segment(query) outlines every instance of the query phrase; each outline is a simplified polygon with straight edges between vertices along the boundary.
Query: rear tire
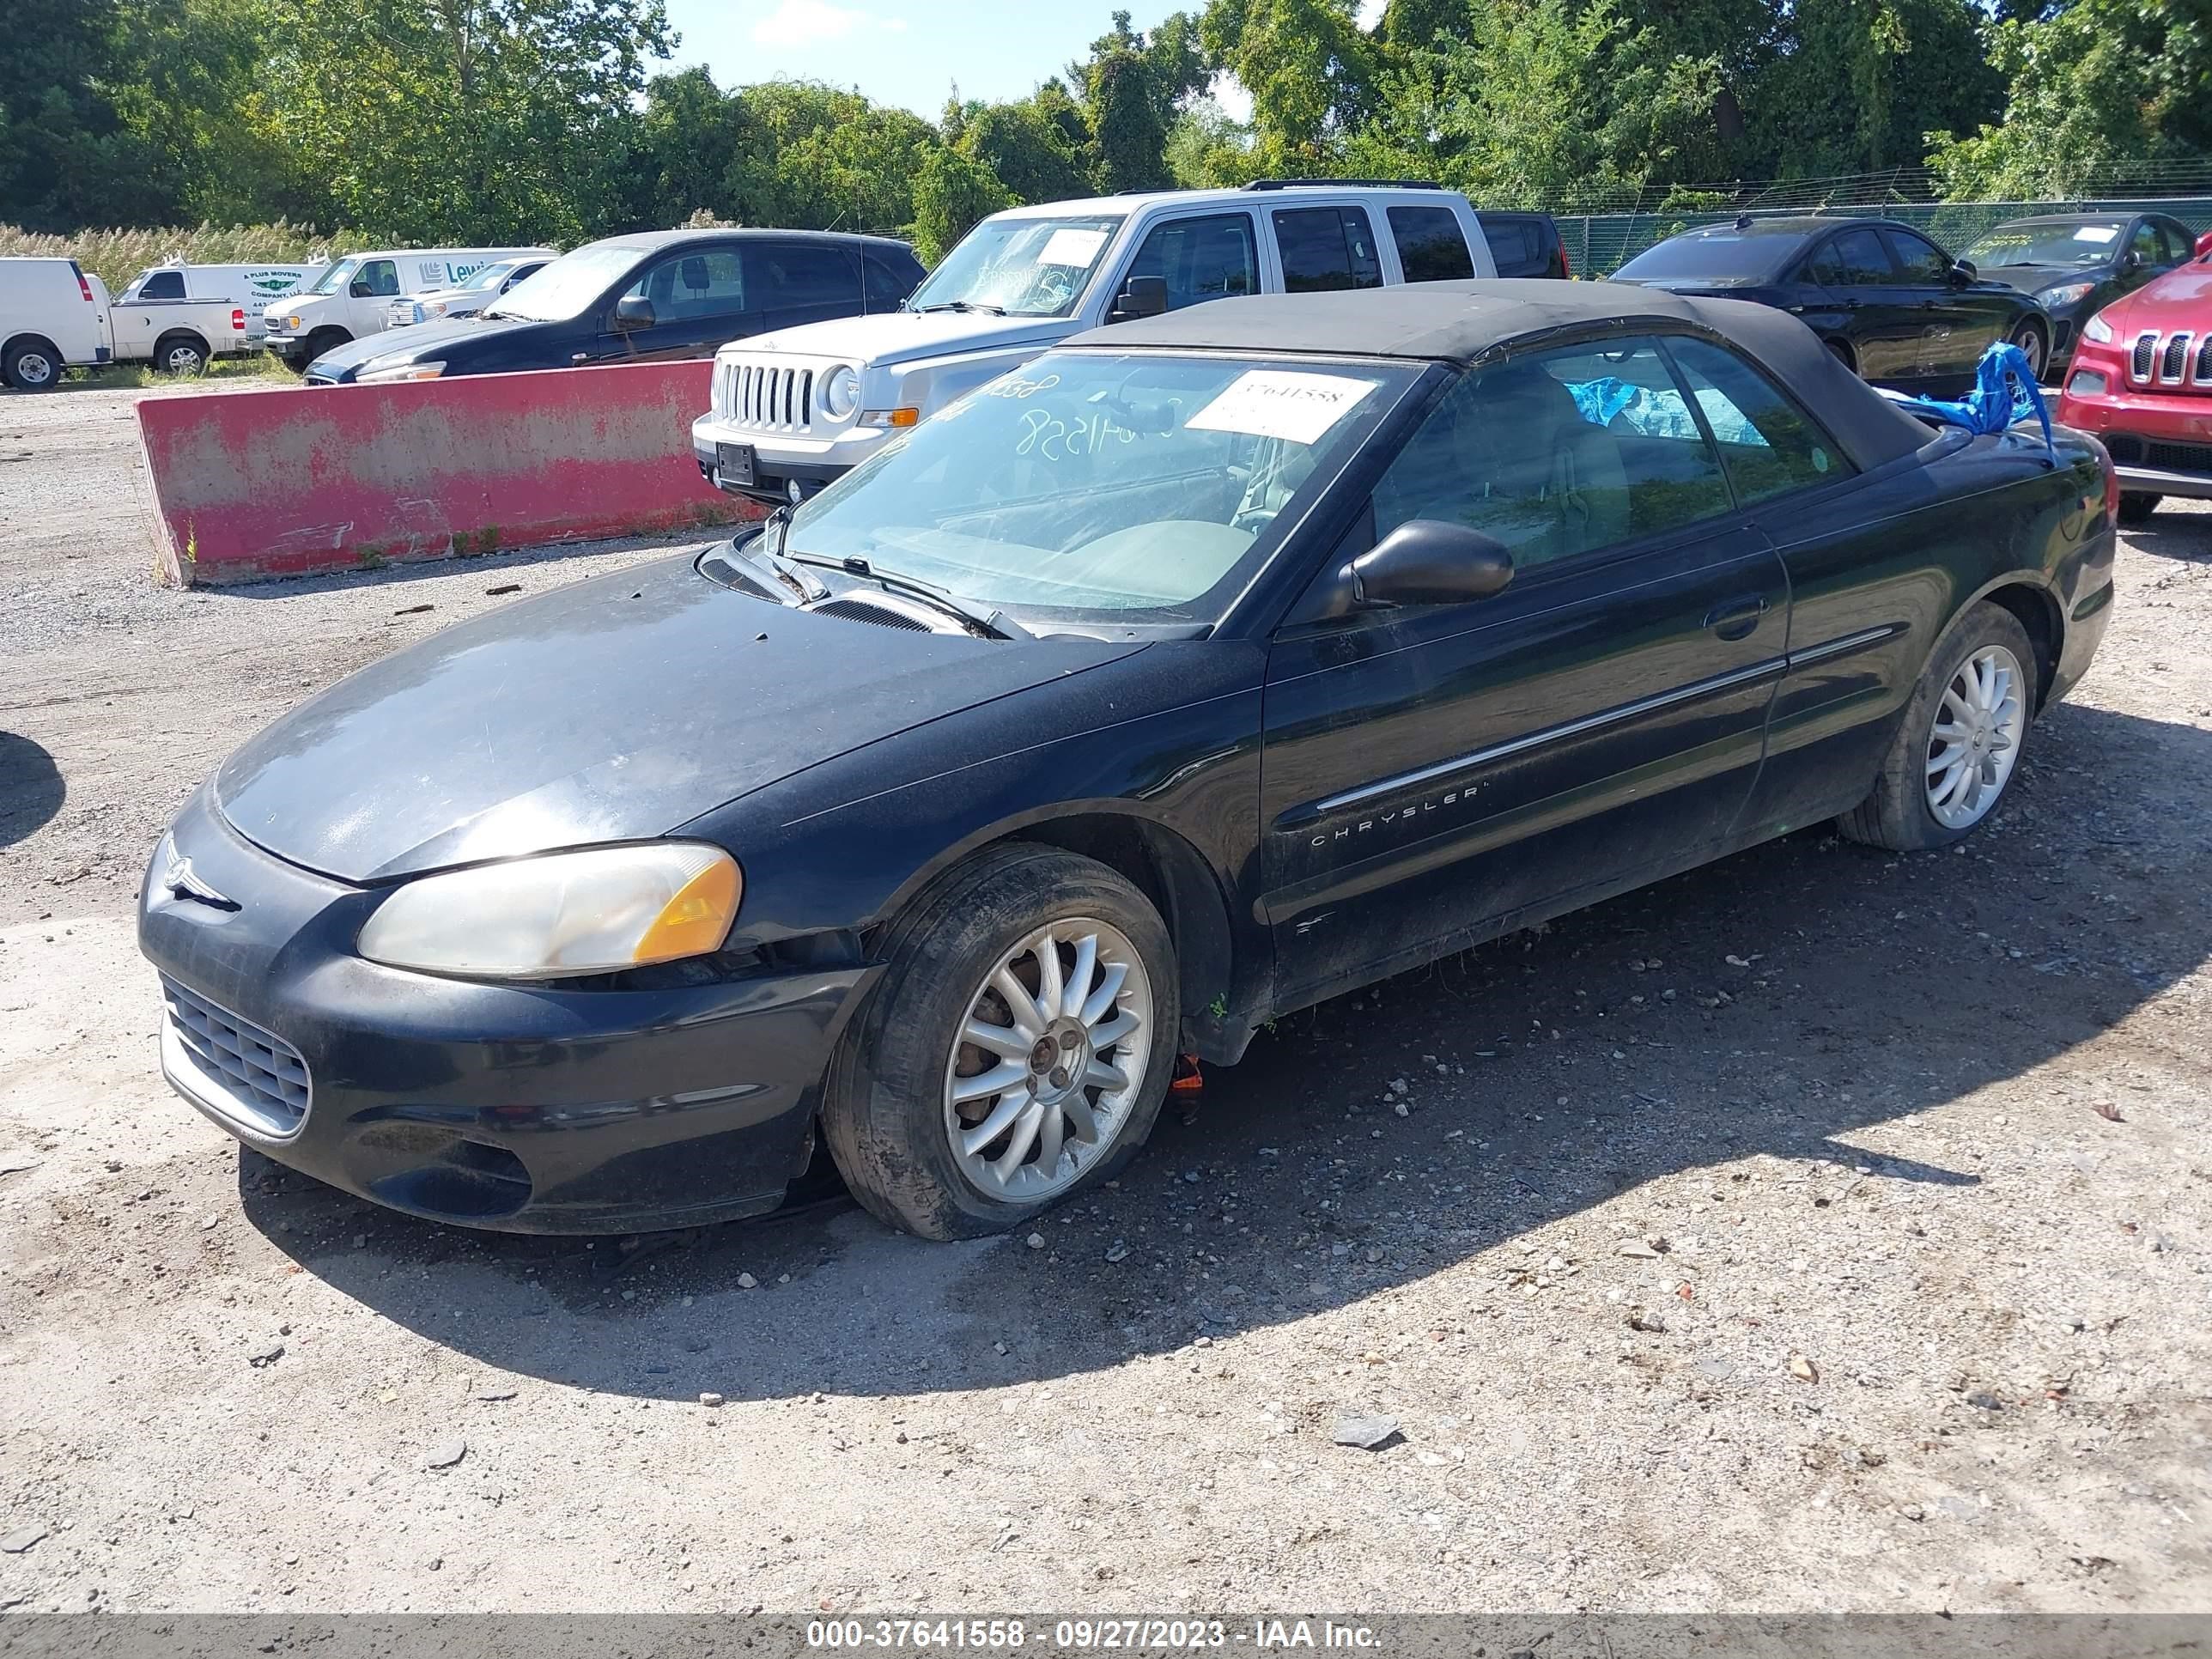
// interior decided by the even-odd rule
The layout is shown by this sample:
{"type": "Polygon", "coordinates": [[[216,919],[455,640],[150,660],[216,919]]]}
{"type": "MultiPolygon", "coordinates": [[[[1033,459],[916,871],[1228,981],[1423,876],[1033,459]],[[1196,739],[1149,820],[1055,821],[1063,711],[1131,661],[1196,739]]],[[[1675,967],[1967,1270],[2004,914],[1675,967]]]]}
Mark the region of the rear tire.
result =
{"type": "Polygon", "coordinates": [[[916,901],[885,943],[890,964],[833,1059],[821,1113],[825,1139],[840,1171],[861,1204],[892,1227],[937,1241],[978,1237],[1009,1230],[1120,1170],[1149,1136],[1172,1077],[1180,1009],[1176,960],[1164,922],[1146,897],[1117,872],[1086,858],[1036,844],[1009,843],[988,849],[949,872],[916,901]]]}
{"type": "Polygon", "coordinates": [[[205,373],[211,356],[206,343],[196,335],[181,331],[162,336],[155,347],[151,360],[155,372],[181,377],[194,377],[205,373]]]}
{"type": "Polygon", "coordinates": [[[2120,525],[2129,526],[2140,526],[2148,521],[2162,501],[2162,496],[2157,494],[2129,492],[2120,495],[2117,516],[2120,525]]]}
{"type": "Polygon", "coordinates": [[[1983,601],[1971,607],[1941,639],[1932,652],[1869,794],[1863,803],[1837,821],[1845,837],[1899,852],[1938,848],[1960,841],[1994,812],[2015,773],[2030,732],[2039,689],[2033,647],[2018,618],[1996,605],[1983,601]]]}
{"type": "Polygon", "coordinates": [[[35,336],[11,342],[0,359],[0,380],[16,390],[27,392],[51,391],[60,385],[64,366],[60,352],[49,342],[35,336]]]}

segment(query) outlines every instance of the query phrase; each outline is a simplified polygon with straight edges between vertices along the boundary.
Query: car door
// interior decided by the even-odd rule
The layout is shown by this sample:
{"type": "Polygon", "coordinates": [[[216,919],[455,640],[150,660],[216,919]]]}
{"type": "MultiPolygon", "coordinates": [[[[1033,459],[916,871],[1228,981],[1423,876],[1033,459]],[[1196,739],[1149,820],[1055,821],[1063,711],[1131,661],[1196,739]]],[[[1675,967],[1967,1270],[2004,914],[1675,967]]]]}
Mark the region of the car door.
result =
{"type": "Polygon", "coordinates": [[[757,241],[744,247],[748,309],[762,312],[763,332],[859,314],[864,309],[858,251],[848,245],[795,240],[757,241]]]}
{"type": "Polygon", "coordinates": [[[1840,231],[1814,258],[1812,266],[1838,316],[1838,330],[1853,354],[1853,363],[1863,378],[1873,383],[1917,389],[1923,379],[1924,319],[1916,305],[1901,301],[1903,292],[1888,247],[1875,227],[1859,226],[1840,231]]]}
{"type": "Polygon", "coordinates": [[[763,313],[749,303],[746,265],[737,243],[690,244],[647,260],[605,308],[596,339],[587,350],[589,360],[606,362],[675,360],[709,356],[726,341],[763,331],[763,313]],[[623,301],[641,300],[651,307],[650,320],[641,326],[617,327],[618,313],[623,301]]]}
{"type": "Polygon", "coordinates": [[[1956,273],[1955,262],[1928,238],[1904,228],[1888,227],[1882,229],[1896,267],[1901,302],[1916,307],[1921,317],[1922,376],[1925,384],[1945,393],[1966,391],[1987,347],[2002,336],[2014,315],[2017,301],[2009,291],[1966,287],[1956,273]]]}
{"type": "Polygon", "coordinates": [[[1697,862],[1726,841],[1758,774],[1766,707],[1784,665],[1789,611],[1783,569],[1766,538],[1737,510],[1705,427],[1649,338],[1561,347],[1467,374],[1449,388],[1391,463],[1333,567],[1408,520],[1444,518],[1485,532],[1512,552],[1516,571],[1508,588],[1481,602],[1362,613],[1335,622],[1288,621],[1271,645],[1265,697],[1261,880],[1284,1006],[1296,1006],[1511,925],[1697,862]]]}

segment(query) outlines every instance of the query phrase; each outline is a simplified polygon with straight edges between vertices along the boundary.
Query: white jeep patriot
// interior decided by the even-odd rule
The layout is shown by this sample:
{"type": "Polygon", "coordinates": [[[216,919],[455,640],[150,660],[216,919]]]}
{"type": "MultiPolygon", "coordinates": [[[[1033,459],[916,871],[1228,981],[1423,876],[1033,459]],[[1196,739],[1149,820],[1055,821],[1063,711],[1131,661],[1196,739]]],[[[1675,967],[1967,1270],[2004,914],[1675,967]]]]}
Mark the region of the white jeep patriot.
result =
{"type": "Polygon", "coordinates": [[[1233,295],[1364,288],[1498,275],[1476,214],[1463,196],[1413,182],[1261,180],[1239,189],[1145,193],[1019,207],[985,218],[896,310],[787,329],[725,344],[716,356],[710,409],[692,425],[693,453],[703,475],[732,495],[796,503],[866,459],[893,434],[1082,330],[1233,295]]]}

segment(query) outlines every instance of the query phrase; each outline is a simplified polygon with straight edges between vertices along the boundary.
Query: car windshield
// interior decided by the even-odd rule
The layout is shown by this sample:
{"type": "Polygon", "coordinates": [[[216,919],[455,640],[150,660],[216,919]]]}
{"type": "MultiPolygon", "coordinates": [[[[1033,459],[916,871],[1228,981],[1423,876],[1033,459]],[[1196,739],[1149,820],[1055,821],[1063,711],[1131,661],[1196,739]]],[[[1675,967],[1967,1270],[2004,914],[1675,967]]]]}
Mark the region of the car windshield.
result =
{"type": "Polygon", "coordinates": [[[494,289],[520,261],[502,261],[487,265],[468,277],[458,286],[464,291],[473,291],[494,289]]]}
{"type": "Polygon", "coordinates": [[[1613,275],[1626,280],[1684,278],[1692,277],[1717,282],[1752,283],[1767,278],[1799,245],[1799,239],[1734,229],[1680,236],[1658,243],[1621,266],[1613,275]]]}
{"type": "Polygon", "coordinates": [[[952,251],[906,302],[908,310],[968,307],[1017,316],[1059,317],[1072,313],[1121,218],[1115,214],[1061,217],[1011,217],[988,219],[976,226],[952,251]]]}
{"type": "Polygon", "coordinates": [[[1969,246],[1962,257],[1981,268],[2015,265],[2095,266],[2109,262],[2127,223],[2124,220],[2094,223],[2027,224],[2001,226],[1969,246]]]}
{"type": "Polygon", "coordinates": [[[1187,357],[1161,354],[1054,353],[967,396],[892,442],[795,511],[783,544],[789,555],[910,578],[943,589],[970,605],[1100,625],[1212,622],[1279,542],[1278,518],[1320,491],[1419,372],[1416,365],[1187,357]]]}
{"type": "Polygon", "coordinates": [[[626,276],[649,250],[634,246],[599,244],[579,248],[550,263],[510,290],[497,305],[484,313],[488,318],[546,321],[570,320],[579,316],[619,280],[626,276]]]}
{"type": "Polygon", "coordinates": [[[347,259],[336,262],[325,267],[321,276],[310,286],[301,291],[307,295],[320,295],[333,292],[349,281],[361,262],[357,259],[347,259]]]}

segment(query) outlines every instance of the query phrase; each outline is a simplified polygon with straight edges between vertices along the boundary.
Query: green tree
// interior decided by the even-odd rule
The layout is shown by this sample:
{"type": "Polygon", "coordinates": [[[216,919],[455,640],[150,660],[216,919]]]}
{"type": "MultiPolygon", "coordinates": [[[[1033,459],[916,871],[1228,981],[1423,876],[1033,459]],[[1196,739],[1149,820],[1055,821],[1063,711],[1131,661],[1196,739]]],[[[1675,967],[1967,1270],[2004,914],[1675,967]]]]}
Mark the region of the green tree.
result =
{"type": "Polygon", "coordinates": [[[926,154],[942,148],[936,128],[908,111],[877,106],[856,91],[800,80],[750,85],[738,91],[738,134],[725,186],[730,216],[747,224],[864,231],[896,231],[914,218],[914,178],[926,154]]]}
{"type": "Polygon", "coordinates": [[[721,91],[705,66],[696,66],[656,76],[650,82],[633,145],[627,216],[637,226],[672,227],[701,210],[725,217],[735,211],[729,178],[739,152],[744,125],[738,96],[721,91]]]}
{"type": "Polygon", "coordinates": [[[1990,33],[1993,67],[2006,86],[2002,118],[1959,137],[1950,130],[1929,131],[1930,161],[1953,199],[2030,198],[2073,193],[2128,161],[2212,153],[2212,6],[2204,0],[2075,0],[2050,16],[1999,22],[1990,33]]]}
{"type": "Polygon", "coordinates": [[[1017,202],[1044,202],[1085,195],[1091,187],[1085,153],[1088,143],[1071,143],[1062,126],[1036,99],[982,106],[964,112],[957,133],[947,135],[954,148],[992,173],[1017,202]]]}
{"type": "Polygon", "coordinates": [[[1216,100],[1207,97],[1194,100],[1179,113],[1168,135],[1165,154],[1168,170],[1175,185],[1182,188],[1218,188],[1239,185],[1258,175],[1250,126],[1231,118],[1216,100]]]}
{"type": "Polygon", "coordinates": [[[925,263],[933,265],[981,219],[1012,204],[1007,190],[988,167],[957,149],[939,145],[924,153],[915,178],[913,240],[917,252],[925,263]]]}
{"type": "Polygon", "coordinates": [[[1356,0],[1211,0],[1200,21],[1201,39],[1212,62],[1233,74],[1252,98],[1256,160],[1266,172],[1285,176],[1309,176],[1333,171],[1346,141],[1374,107],[1384,66],[1382,50],[1358,25],[1356,0]]]}
{"type": "Polygon", "coordinates": [[[0,218],[37,230],[61,231],[89,226],[123,226],[173,222],[179,204],[173,172],[163,167],[160,151],[127,125],[110,89],[125,58],[122,21],[115,0],[8,0],[4,21],[0,21],[0,218]]]}
{"type": "Polygon", "coordinates": [[[271,0],[279,125],[353,222],[371,235],[403,240],[571,240],[598,228],[617,209],[648,59],[665,57],[675,44],[661,0],[271,0]]]}

